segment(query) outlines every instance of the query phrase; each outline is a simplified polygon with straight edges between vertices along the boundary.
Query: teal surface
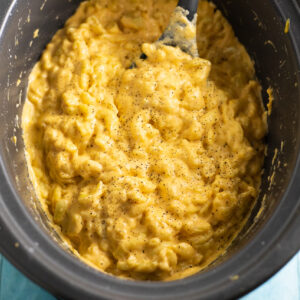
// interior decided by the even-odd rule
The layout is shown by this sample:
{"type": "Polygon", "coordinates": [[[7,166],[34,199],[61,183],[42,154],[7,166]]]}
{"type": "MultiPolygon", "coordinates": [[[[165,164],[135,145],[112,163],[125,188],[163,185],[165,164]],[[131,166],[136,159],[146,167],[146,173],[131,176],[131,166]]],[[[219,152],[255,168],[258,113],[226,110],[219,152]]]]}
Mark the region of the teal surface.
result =
{"type": "MultiPolygon", "coordinates": [[[[300,300],[300,252],[280,271],[264,284],[249,294],[239,300],[300,300]]],[[[38,286],[33,283],[12,266],[11,264],[0,255],[0,300],[55,300],[55,298],[38,286]]]]}
{"type": "Polygon", "coordinates": [[[16,269],[5,259],[0,255],[0,300],[55,300],[55,297],[54,297],[32,282],[24,276],[16,269]]]}

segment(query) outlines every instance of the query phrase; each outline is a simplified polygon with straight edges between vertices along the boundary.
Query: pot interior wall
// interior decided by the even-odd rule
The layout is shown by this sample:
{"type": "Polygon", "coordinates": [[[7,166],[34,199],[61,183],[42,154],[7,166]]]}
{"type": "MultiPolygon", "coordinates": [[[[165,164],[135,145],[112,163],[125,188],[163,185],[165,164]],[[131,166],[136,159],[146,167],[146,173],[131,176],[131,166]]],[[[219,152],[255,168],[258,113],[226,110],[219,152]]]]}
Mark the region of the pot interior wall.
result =
{"type": "MultiPolygon", "coordinates": [[[[299,141],[299,115],[300,111],[299,98],[299,77],[296,58],[291,41],[290,36],[284,33],[284,27],[285,23],[271,1],[251,0],[238,1],[226,0],[216,0],[215,2],[232,24],[239,39],[246,47],[255,63],[258,77],[263,87],[264,105],[268,103],[267,88],[273,88],[275,99],[272,114],[269,119],[268,154],[265,163],[265,168],[261,193],[253,213],[247,225],[225,256],[217,261],[214,265],[222,262],[241,249],[249,240],[253,239],[272,215],[288,185],[294,169],[299,141]],[[256,217],[257,212],[263,207],[263,213],[256,217]]],[[[1,68],[0,77],[0,123],[2,128],[0,132],[1,141],[0,150],[11,184],[15,190],[19,200],[23,202],[33,216],[43,229],[51,235],[55,240],[59,240],[48,225],[47,220],[35,198],[28,176],[23,148],[22,131],[20,127],[22,106],[25,100],[26,89],[30,72],[46,45],[57,30],[62,27],[67,18],[74,12],[80,1],[58,0],[21,0],[12,2],[10,16],[3,28],[3,33],[1,37],[0,64],[1,68]],[[33,32],[39,28],[39,38],[33,39],[33,32]],[[17,139],[16,146],[12,139],[15,135],[17,139]]]]}

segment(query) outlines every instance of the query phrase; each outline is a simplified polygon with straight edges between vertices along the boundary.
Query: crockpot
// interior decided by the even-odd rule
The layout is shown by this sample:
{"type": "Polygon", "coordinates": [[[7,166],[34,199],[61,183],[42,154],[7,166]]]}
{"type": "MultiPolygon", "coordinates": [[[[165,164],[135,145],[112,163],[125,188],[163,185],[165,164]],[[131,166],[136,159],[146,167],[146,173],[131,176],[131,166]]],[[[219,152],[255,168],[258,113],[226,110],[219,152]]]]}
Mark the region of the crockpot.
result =
{"type": "Polygon", "coordinates": [[[190,277],[170,282],[145,282],[121,279],[99,272],[80,261],[71,253],[52,229],[35,196],[29,179],[25,160],[20,119],[30,72],[46,45],[57,30],[62,27],[67,18],[72,15],[79,4],[80,0],[0,0],[0,146],[0,251],[24,274],[59,298],[70,299],[128,299],[132,300],[221,299],[236,298],[256,287],[268,278],[289,260],[300,248],[300,66],[300,0],[214,0],[217,6],[230,21],[238,37],[247,49],[255,63],[258,80],[262,83],[264,103],[268,102],[267,89],[271,86],[275,98],[269,122],[268,147],[260,196],[246,226],[225,254],[206,269],[190,277]],[[286,19],[290,19],[290,29],[288,33],[284,32],[286,19]],[[34,38],[33,33],[39,29],[38,38],[34,38]]]}

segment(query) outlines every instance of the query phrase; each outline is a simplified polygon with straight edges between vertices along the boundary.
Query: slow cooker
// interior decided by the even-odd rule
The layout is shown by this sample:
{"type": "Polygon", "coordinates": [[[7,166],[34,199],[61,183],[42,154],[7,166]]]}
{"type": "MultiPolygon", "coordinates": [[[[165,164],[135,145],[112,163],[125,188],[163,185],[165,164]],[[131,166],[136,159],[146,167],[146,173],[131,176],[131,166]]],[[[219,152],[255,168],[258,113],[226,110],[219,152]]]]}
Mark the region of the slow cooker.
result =
{"type": "Polygon", "coordinates": [[[74,12],[80,2],[79,0],[0,0],[0,180],[0,251],[24,274],[59,298],[72,299],[154,300],[199,299],[229,299],[238,297],[256,287],[268,278],[289,260],[300,248],[300,50],[300,0],[215,0],[214,2],[231,23],[238,37],[247,49],[255,63],[257,76],[262,84],[264,103],[268,102],[267,88],[272,87],[274,96],[273,109],[268,121],[269,129],[267,140],[268,147],[260,195],[249,221],[226,253],[206,269],[190,277],[170,282],[145,282],[121,279],[100,272],[83,263],[72,254],[51,227],[36,198],[29,178],[25,160],[20,119],[30,72],[43,50],[54,34],[74,12]],[[285,33],[285,23],[290,18],[290,31],[285,33]],[[38,38],[33,38],[33,34],[36,29],[40,29],[38,38]]]}

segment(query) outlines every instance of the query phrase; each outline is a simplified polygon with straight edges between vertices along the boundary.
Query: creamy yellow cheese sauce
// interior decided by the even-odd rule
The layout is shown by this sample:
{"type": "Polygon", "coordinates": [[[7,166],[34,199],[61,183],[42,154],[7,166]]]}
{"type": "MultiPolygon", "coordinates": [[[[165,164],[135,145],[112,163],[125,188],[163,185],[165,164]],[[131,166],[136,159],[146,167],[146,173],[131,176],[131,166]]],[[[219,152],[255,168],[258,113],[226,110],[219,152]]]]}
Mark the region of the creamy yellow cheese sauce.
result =
{"type": "Polygon", "coordinates": [[[76,254],[92,266],[113,275],[142,280],[170,280],[190,275],[202,269],[223,253],[245,223],[258,194],[265,148],[262,140],[266,133],[266,113],[262,105],[261,88],[255,77],[254,66],[245,49],[236,38],[230,25],[213,4],[203,1],[199,5],[197,27],[197,41],[200,58],[193,58],[177,48],[153,45],[165,28],[176,5],[176,0],[92,0],[82,3],[77,11],[55,35],[31,74],[27,99],[23,111],[22,122],[29,171],[36,193],[51,221],[76,254]],[[137,59],[143,51],[148,56],[146,60],[137,59]],[[131,63],[136,61],[137,67],[129,70],[131,63]]]}

